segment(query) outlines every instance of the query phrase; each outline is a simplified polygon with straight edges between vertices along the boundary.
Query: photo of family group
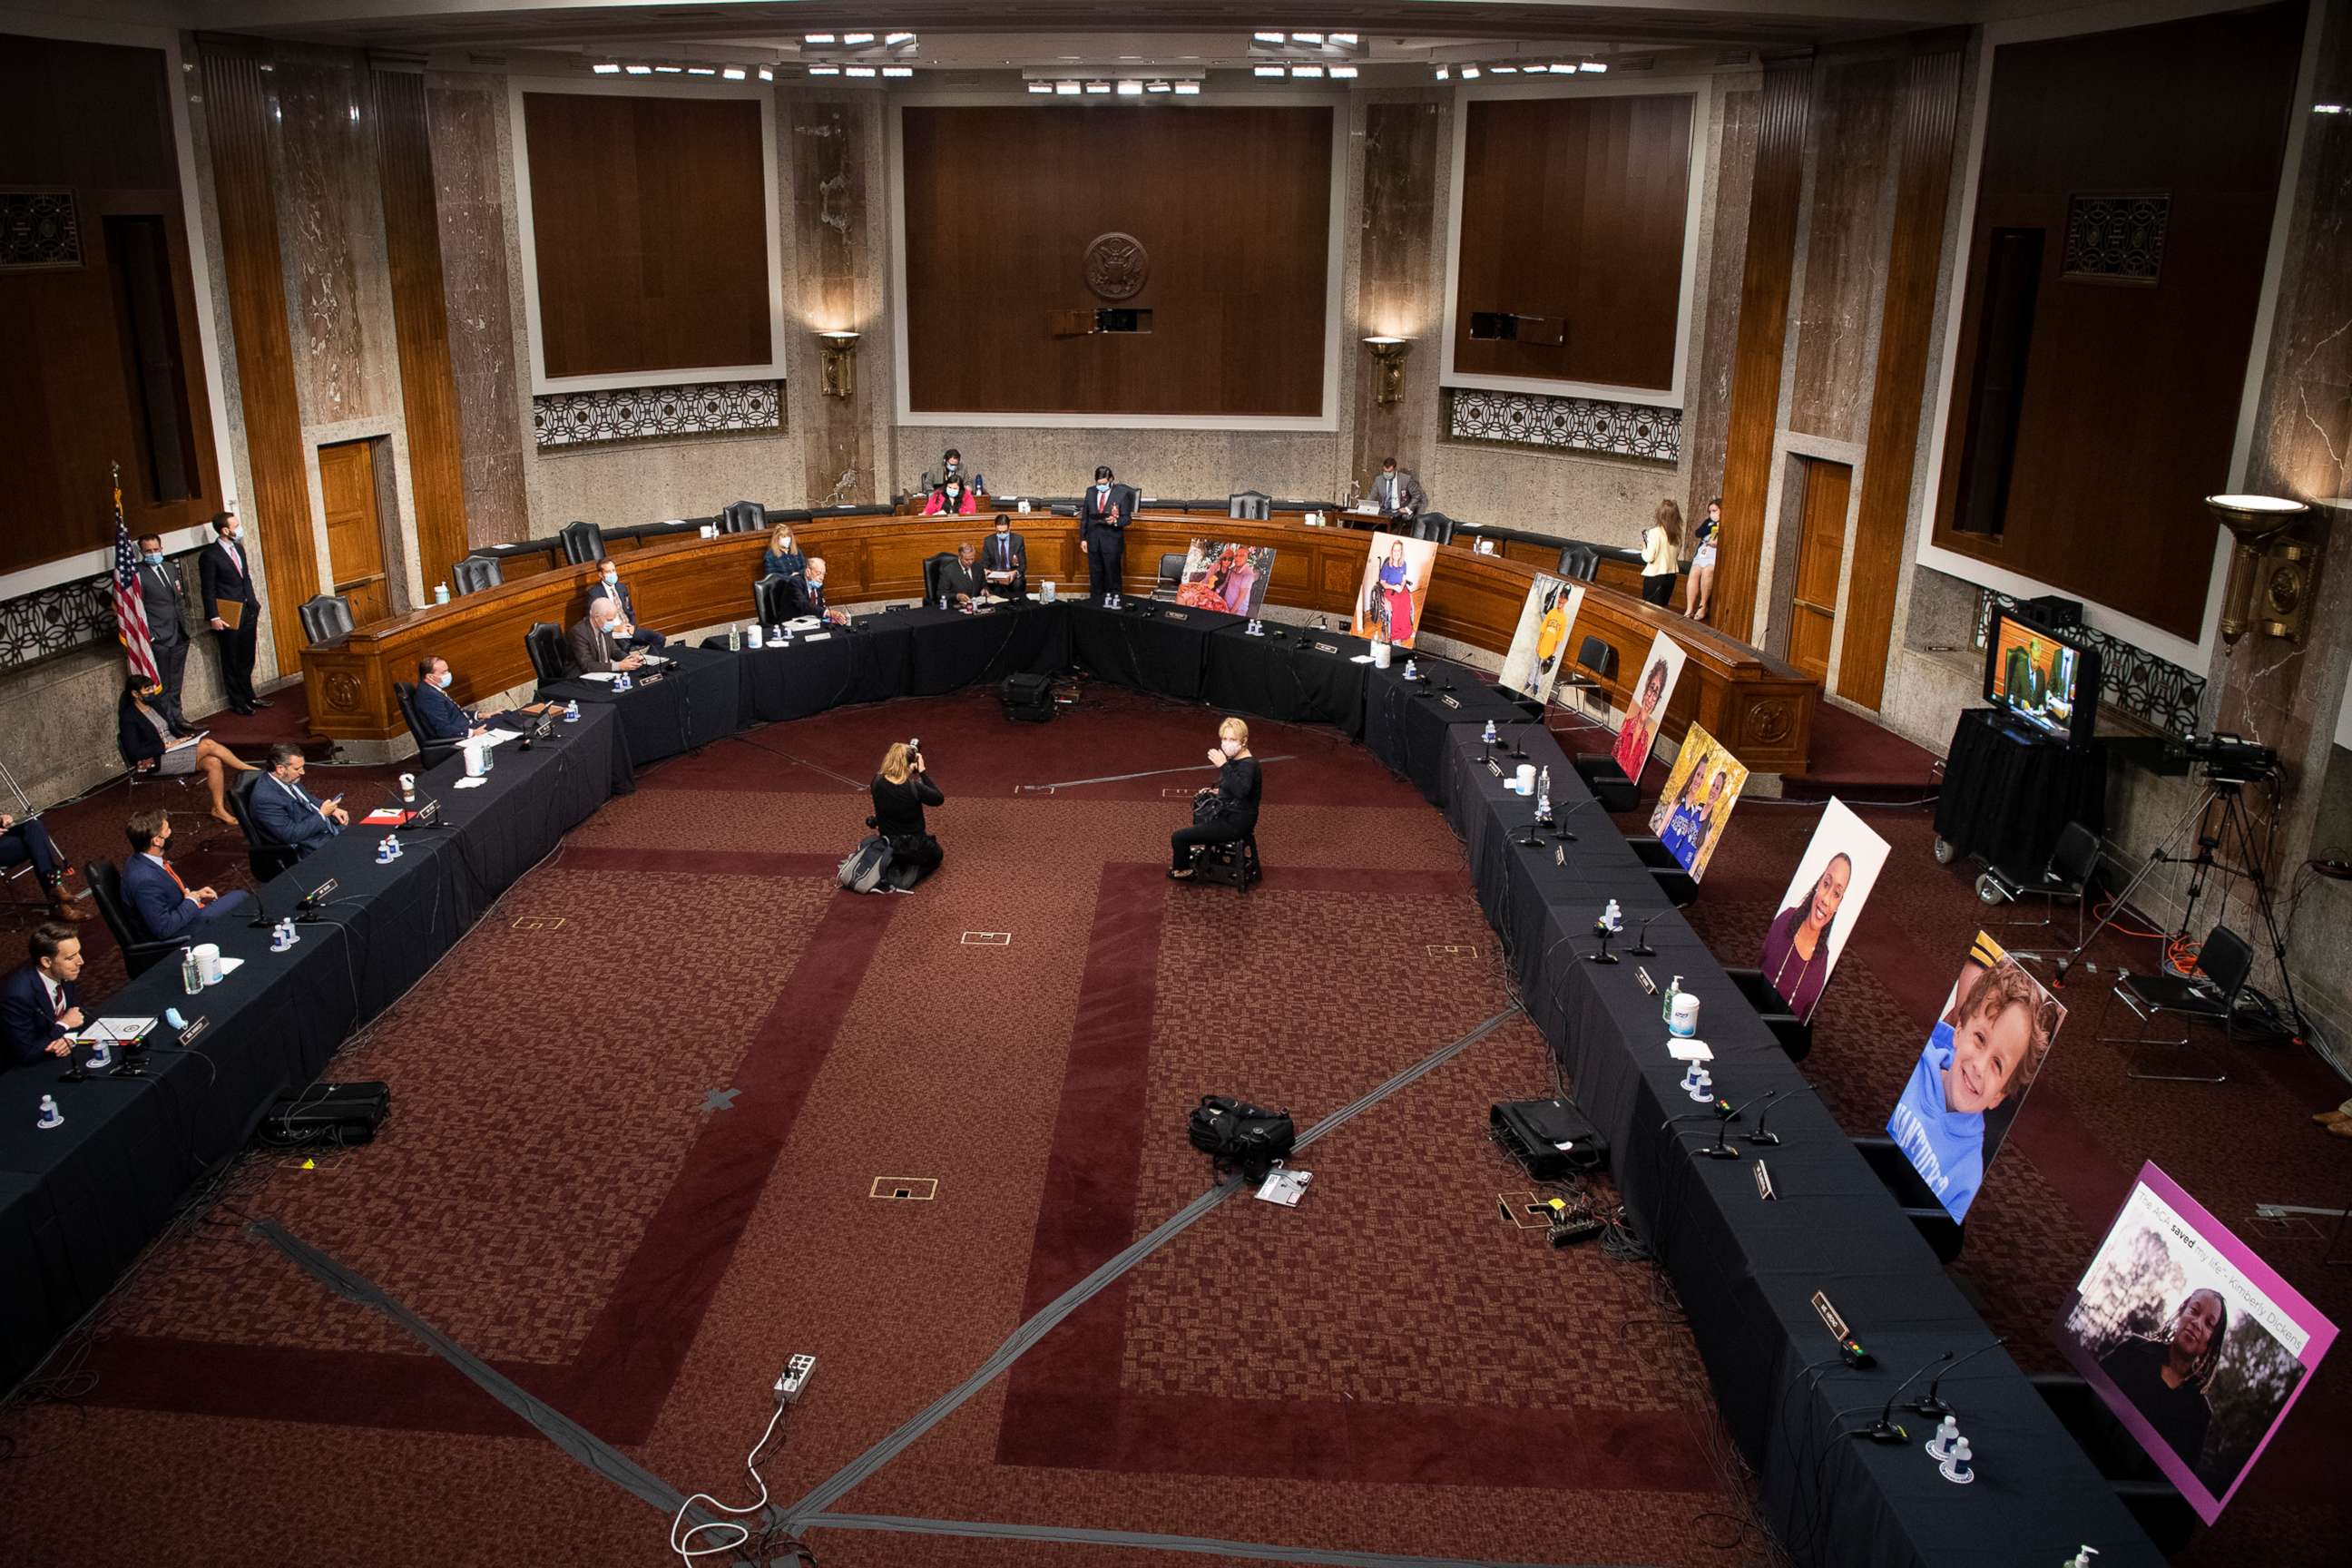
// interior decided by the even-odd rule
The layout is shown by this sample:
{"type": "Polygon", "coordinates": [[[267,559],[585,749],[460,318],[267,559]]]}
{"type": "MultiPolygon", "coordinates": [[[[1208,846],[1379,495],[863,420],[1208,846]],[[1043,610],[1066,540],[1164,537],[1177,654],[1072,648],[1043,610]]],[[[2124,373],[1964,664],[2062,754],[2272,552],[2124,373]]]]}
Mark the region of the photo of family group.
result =
{"type": "Polygon", "coordinates": [[[1260,615],[1276,553],[1273,547],[1196,539],[1191,542],[1175,596],[1179,605],[1254,617],[1260,615]]]}
{"type": "Polygon", "coordinates": [[[1703,727],[1694,721],[1687,731],[1651,818],[1650,828],[1695,881],[1701,879],[1748,776],[1748,770],[1703,727]]]}
{"type": "Polygon", "coordinates": [[[1378,531],[1372,534],[1365,570],[1354,605],[1350,634],[1410,650],[1417,637],[1438,547],[1436,542],[1418,540],[1378,531]]]}
{"type": "Polygon", "coordinates": [[[2066,1009],[1988,934],[1977,935],[1885,1129],[1954,1221],[1964,1219],[2066,1016],[2066,1009]]]}
{"type": "Polygon", "coordinates": [[[2214,1521],[2303,1390],[2336,1333],[2333,1324],[2152,1163],[2147,1163],[2073,1292],[2057,1328],[2061,1348],[2208,1525],[2214,1521]]]}

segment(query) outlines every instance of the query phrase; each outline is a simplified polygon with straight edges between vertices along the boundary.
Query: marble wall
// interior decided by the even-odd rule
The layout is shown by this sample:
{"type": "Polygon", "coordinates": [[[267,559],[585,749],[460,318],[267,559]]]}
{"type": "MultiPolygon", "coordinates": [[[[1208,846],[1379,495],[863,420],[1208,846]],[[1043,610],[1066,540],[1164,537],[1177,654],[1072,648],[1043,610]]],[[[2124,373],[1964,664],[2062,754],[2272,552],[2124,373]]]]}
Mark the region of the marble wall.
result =
{"type": "Polygon", "coordinates": [[[457,411],[468,542],[473,546],[515,542],[531,536],[524,471],[530,426],[513,417],[514,408],[528,402],[518,390],[517,330],[509,263],[509,196],[511,176],[504,164],[502,129],[506,100],[503,78],[432,72],[426,79],[426,100],[454,391],[457,411]]]}

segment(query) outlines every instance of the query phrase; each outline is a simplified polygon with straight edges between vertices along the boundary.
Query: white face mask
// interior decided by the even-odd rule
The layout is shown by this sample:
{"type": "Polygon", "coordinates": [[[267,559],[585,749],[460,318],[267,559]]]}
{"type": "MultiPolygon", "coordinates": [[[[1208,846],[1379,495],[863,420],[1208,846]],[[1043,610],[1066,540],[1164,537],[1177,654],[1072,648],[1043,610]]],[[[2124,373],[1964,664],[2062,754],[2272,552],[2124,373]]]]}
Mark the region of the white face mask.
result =
{"type": "Polygon", "coordinates": [[[607,571],[602,574],[602,582],[608,586],[615,584],[617,581],[617,572],[607,571]]]}
{"type": "Polygon", "coordinates": [[[1228,757],[1238,756],[1244,748],[1244,742],[1236,739],[1228,738],[1221,741],[1221,748],[1228,757]]]}
{"type": "Polygon", "coordinates": [[[436,684],[440,688],[446,689],[451,685],[453,678],[451,672],[445,670],[436,674],[435,678],[436,684]]]}

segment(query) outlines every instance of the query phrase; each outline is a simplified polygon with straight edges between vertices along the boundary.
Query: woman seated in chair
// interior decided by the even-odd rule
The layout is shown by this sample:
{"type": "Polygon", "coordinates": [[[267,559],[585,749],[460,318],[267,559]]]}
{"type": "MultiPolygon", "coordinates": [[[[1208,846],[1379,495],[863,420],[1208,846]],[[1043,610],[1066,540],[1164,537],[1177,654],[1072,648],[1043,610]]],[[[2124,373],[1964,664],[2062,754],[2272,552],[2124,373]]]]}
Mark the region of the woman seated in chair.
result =
{"type": "Polygon", "coordinates": [[[1210,763],[1220,770],[1217,784],[1201,790],[1195,796],[1192,824],[1171,834],[1171,879],[1191,879],[1194,874],[1193,861],[1198,847],[1240,842],[1253,836],[1258,814],[1262,784],[1259,764],[1249,751],[1247,725],[1240,718],[1227,717],[1219,726],[1219,744],[1208,752],[1210,763]]]}
{"type": "Polygon", "coordinates": [[[131,677],[118,704],[118,746],[125,763],[135,772],[156,777],[176,777],[202,772],[207,784],[213,818],[234,826],[237,821],[226,805],[226,773],[257,771],[210,737],[175,736],[157,705],[163,693],[160,684],[131,677]]]}
{"type": "Polygon", "coordinates": [[[778,522],[772,531],[770,543],[763,554],[762,574],[766,576],[795,577],[802,574],[805,567],[805,559],[797,543],[789,523],[778,522]]]}
{"type": "Polygon", "coordinates": [[[924,508],[924,515],[952,514],[972,514],[977,512],[977,497],[958,473],[950,473],[942,484],[933,489],[924,508]]]}

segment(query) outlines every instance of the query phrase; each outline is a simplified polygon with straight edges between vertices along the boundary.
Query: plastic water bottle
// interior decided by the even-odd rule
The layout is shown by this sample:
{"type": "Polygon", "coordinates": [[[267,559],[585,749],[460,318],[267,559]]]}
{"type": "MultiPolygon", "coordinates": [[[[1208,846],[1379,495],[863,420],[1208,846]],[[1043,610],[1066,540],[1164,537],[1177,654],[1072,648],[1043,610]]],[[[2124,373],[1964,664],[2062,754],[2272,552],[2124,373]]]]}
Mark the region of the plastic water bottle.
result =
{"type": "Polygon", "coordinates": [[[1481,737],[1482,742],[1485,745],[1491,746],[1498,742],[1499,737],[1496,722],[1491,719],[1486,722],[1481,737]]]}
{"type": "Polygon", "coordinates": [[[436,584],[435,593],[435,602],[439,605],[445,605],[450,602],[451,595],[446,582],[436,584]]]}
{"type": "Polygon", "coordinates": [[[110,1068],[114,1061],[109,1042],[100,1039],[94,1047],[91,1054],[86,1064],[86,1070],[94,1071],[110,1068]]]}
{"type": "Polygon", "coordinates": [[[730,652],[740,651],[742,645],[742,631],[740,624],[730,625],[729,636],[729,647],[730,652]]]}
{"type": "Polygon", "coordinates": [[[1549,781],[1549,769],[1548,764],[1539,769],[1538,783],[1538,797],[1536,816],[1538,821],[1549,821],[1552,816],[1549,781]]]}
{"type": "Polygon", "coordinates": [[[564,722],[571,723],[580,721],[581,712],[578,701],[575,698],[568,703],[564,715],[564,722]]]}
{"type": "Polygon", "coordinates": [[[950,608],[950,595],[942,594],[940,598],[939,608],[943,611],[950,608]]]}
{"type": "Polygon", "coordinates": [[[39,1103],[39,1115],[36,1125],[42,1130],[49,1130],[62,1125],[64,1120],[52,1094],[43,1094],[39,1103]]]}

